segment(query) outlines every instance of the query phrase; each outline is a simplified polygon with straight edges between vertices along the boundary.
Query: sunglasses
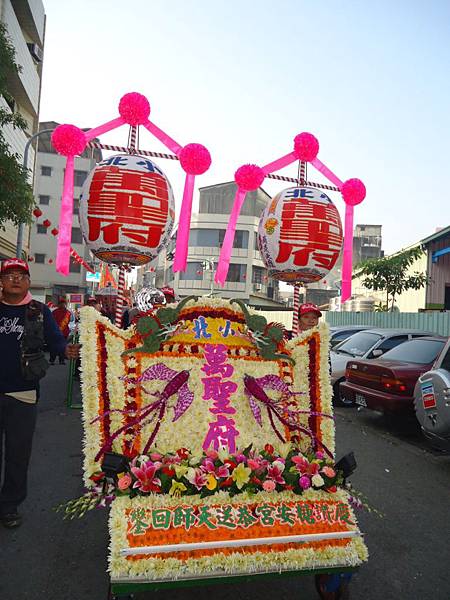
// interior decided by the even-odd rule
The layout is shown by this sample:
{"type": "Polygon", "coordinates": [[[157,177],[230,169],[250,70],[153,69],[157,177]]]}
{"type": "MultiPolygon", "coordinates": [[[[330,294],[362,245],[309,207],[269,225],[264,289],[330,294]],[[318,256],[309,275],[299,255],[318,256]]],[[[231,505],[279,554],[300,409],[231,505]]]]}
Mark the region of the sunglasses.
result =
{"type": "Polygon", "coordinates": [[[2,273],[1,278],[5,280],[12,281],[16,280],[21,281],[29,277],[29,275],[25,273],[9,273],[7,274],[3,274],[2,273]]]}

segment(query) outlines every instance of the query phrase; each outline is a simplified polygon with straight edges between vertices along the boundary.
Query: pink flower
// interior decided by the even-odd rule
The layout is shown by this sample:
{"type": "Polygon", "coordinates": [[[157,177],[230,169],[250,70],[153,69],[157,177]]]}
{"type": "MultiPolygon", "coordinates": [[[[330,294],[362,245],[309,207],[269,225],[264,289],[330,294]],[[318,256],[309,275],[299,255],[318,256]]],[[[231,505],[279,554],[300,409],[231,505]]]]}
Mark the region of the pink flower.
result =
{"type": "Polygon", "coordinates": [[[230,473],[229,472],[229,465],[222,465],[218,467],[215,472],[216,477],[221,478],[225,478],[229,477],[230,473]]]}
{"type": "Polygon", "coordinates": [[[207,451],[206,454],[207,457],[213,460],[216,460],[218,457],[218,452],[214,450],[211,449],[207,451]]]}
{"type": "Polygon", "coordinates": [[[160,479],[155,477],[156,473],[161,466],[160,462],[151,463],[151,461],[147,461],[138,468],[136,467],[131,467],[131,470],[137,480],[134,484],[133,487],[141,490],[141,492],[148,493],[154,491],[160,491],[161,482],[160,479]]]}
{"type": "Polygon", "coordinates": [[[293,456],[292,458],[292,462],[293,462],[298,472],[303,473],[307,471],[309,464],[309,462],[302,456],[293,456]]]}
{"type": "Polygon", "coordinates": [[[163,458],[161,454],[157,453],[151,453],[150,456],[151,460],[154,461],[159,461],[163,458]]]}
{"type": "Polygon", "coordinates": [[[258,460],[254,459],[248,459],[247,464],[247,466],[253,470],[254,471],[258,470],[260,467],[260,463],[258,460]]]}
{"type": "Polygon", "coordinates": [[[215,466],[213,460],[206,458],[201,465],[200,468],[202,471],[208,474],[213,474],[217,478],[227,478],[229,475],[229,465],[225,464],[218,467],[215,466]]]}
{"type": "Polygon", "coordinates": [[[264,480],[263,487],[264,491],[268,492],[272,492],[275,490],[276,486],[275,482],[273,480],[269,479],[265,481],[264,480]]]}
{"type": "Polygon", "coordinates": [[[283,479],[282,475],[284,468],[284,465],[281,465],[283,468],[280,467],[280,464],[278,464],[275,461],[272,465],[268,466],[267,471],[267,473],[268,479],[272,479],[275,483],[282,485],[285,484],[285,480],[283,479]]]}
{"type": "Polygon", "coordinates": [[[186,477],[199,491],[208,483],[208,477],[200,468],[194,469],[192,467],[186,475],[186,477]]]}
{"type": "Polygon", "coordinates": [[[163,458],[163,463],[167,465],[177,464],[181,464],[182,460],[179,456],[167,456],[163,458]]]}
{"type": "Polygon", "coordinates": [[[236,454],[235,456],[235,460],[239,463],[245,462],[247,461],[247,457],[243,454],[236,454]]]}
{"type": "Polygon", "coordinates": [[[308,476],[304,475],[305,476],[300,477],[299,482],[300,487],[304,490],[309,489],[307,488],[311,487],[311,482],[308,476]]]}
{"type": "Polygon", "coordinates": [[[328,466],[326,466],[322,468],[322,472],[326,477],[331,478],[335,477],[336,473],[335,473],[334,469],[328,466]]]}
{"type": "Polygon", "coordinates": [[[248,467],[259,474],[263,472],[265,468],[270,464],[267,460],[260,457],[253,457],[255,458],[248,459],[247,464],[248,467]]]}
{"type": "Polygon", "coordinates": [[[206,458],[201,465],[201,470],[207,473],[211,474],[215,473],[215,467],[214,462],[210,458],[206,458]]]}
{"type": "Polygon", "coordinates": [[[321,451],[317,451],[315,454],[316,459],[323,460],[325,456],[323,452],[321,451]]]}
{"type": "Polygon", "coordinates": [[[131,476],[127,473],[118,479],[118,488],[122,491],[128,489],[132,482],[132,480],[131,476]]]}

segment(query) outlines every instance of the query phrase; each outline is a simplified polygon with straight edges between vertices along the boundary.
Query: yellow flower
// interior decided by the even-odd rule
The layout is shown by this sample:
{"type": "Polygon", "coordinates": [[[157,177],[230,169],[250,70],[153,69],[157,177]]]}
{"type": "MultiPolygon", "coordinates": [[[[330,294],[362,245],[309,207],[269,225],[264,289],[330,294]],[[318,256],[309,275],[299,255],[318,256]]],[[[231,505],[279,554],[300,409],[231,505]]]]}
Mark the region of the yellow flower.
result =
{"type": "Polygon", "coordinates": [[[188,467],[187,467],[183,465],[179,465],[175,464],[174,467],[176,475],[177,478],[180,479],[188,472],[188,467]]]}
{"type": "Polygon", "coordinates": [[[183,483],[172,480],[172,484],[169,493],[170,496],[179,497],[187,490],[187,488],[183,483]]]}
{"type": "Polygon", "coordinates": [[[242,489],[243,485],[248,482],[251,474],[251,468],[245,467],[244,463],[239,463],[239,465],[233,470],[232,474],[232,478],[236,483],[238,489],[242,489]]]}
{"type": "Polygon", "coordinates": [[[217,485],[217,480],[212,473],[207,476],[207,481],[206,486],[208,490],[212,490],[216,489],[217,485]]]}
{"type": "Polygon", "coordinates": [[[229,459],[229,453],[228,449],[224,446],[221,446],[218,451],[218,457],[223,463],[228,457],[229,459]]]}

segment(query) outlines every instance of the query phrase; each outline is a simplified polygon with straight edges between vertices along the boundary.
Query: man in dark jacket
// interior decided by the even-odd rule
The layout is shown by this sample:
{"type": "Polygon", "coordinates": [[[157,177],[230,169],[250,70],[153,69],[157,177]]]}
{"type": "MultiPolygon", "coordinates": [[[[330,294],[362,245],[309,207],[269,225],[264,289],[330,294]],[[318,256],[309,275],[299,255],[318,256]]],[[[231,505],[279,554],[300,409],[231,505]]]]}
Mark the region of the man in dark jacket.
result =
{"type": "Polygon", "coordinates": [[[0,492],[0,523],[7,528],[18,527],[21,523],[21,518],[17,511],[18,507],[27,496],[27,474],[36,420],[36,404],[39,394],[39,379],[45,372],[45,360],[41,351],[45,342],[56,354],[63,353],[69,358],[77,358],[80,347],[73,345],[67,345],[48,307],[41,303],[34,301],[29,291],[30,283],[30,275],[27,263],[19,259],[9,259],[2,262],[0,273],[3,294],[0,303],[0,355],[1,359],[0,380],[0,479],[3,470],[3,482],[0,492]],[[30,364],[31,359],[25,358],[25,349],[33,346],[33,356],[38,358],[38,366],[39,374],[35,377],[33,370],[27,370],[25,365],[30,364]],[[4,441],[4,456],[1,455],[4,441]]]}

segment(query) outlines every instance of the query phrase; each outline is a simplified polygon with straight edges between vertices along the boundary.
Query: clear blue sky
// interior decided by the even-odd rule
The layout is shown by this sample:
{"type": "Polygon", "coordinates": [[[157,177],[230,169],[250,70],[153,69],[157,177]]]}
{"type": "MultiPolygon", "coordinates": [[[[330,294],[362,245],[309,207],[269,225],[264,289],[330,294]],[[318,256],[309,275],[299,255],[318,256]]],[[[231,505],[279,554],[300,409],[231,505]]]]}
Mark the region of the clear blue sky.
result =
{"type": "MultiPolygon", "coordinates": [[[[290,151],[294,135],[308,130],[318,137],[321,149],[318,157],[342,179],[360,177],[369,191],[365,202],[356,209],[355,222],[383,224],[384,249],[389,253],[433,233],[436,227],[450,224],[450,211],[446,180],[450,164],[450,2],[442,0],[349,1],[241,0],[154,0],[137,3],[112,0],[44,0],[47,22],[41,119],[73,123],[81,127],[94,126],[117,116],[118,101],[125,92],[138,91],[147,96],[152,108],[151,119],[181,144],[200,141],[212,152],[213,164],[209,172],[196,181],[201,186],[232,180],[235,169],[246,161],[262,165],[290,151]]],[[[169,161],[159,162],[171,180],[179,203],[184,182],[180,167],[169,161]]],[[[102,137],[103,142],[125,144],[128,134],[124,128],[102,137]]],[[[141,148],[161,150],[161,145],[146,132],[141,134],[141,148]]],[[[265,180],[263,187],[273,195],[285,185],[265,180]]],[[[343,216],[343,203],[339,194],[332,196],[343,216]]],[[[296,176],[294,165],[279,173],[296,176]]],[[[310,179],[322,180],[310,166],[310,179]]]]}

